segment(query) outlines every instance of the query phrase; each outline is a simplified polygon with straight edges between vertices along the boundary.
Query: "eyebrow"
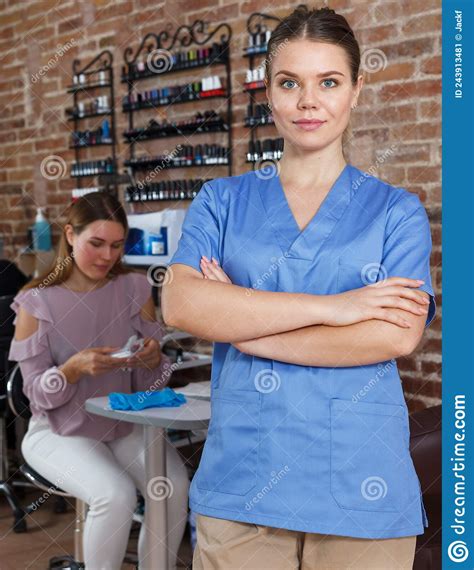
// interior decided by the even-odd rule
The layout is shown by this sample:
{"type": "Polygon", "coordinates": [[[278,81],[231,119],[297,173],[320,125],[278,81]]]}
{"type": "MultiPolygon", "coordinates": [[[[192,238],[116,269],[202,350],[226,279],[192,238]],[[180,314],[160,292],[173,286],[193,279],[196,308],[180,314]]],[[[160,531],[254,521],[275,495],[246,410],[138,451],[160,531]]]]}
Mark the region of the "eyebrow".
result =
{"type": "MultiPolygon", "coordinates": [[[[345,75],[341,72],[334,70],[330,71],[324,72],[317,74],[317,77],[325,77],[331,75],[339,75],[343,76],[345,75]]],[[[298,77],[298,75],[292,72],[284,70],[281,70],[275,74],[275,77],[280,74],[282,74],[294,77],[298,77]]]]}
{"type": "MultiPolygon", "coordinates": [[[[102,242],[106,242],[103,239],[95,236],[93,236],[89,239],[93,239],[102,242]]],[[[111,243],[116,243],[123,242],[125,241],[124,237],[123,239],[117,240],[111,243]]]]}

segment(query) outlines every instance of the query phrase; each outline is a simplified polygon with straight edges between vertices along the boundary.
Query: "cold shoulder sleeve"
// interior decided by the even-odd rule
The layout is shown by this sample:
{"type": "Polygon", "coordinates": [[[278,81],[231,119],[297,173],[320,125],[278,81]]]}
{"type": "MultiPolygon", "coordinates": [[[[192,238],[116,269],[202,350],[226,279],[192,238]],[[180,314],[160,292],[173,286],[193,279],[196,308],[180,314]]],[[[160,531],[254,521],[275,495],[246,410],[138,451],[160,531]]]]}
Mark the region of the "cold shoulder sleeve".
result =
{"type": "MultiPolygon", "coordinates": [[[[131,289],[128,294],[130,301],[130,315],[132,327],[135,333],[142,337],[151,337],[160,342],[165,333],[164,326],[158,321],[150,321],[143,318],[140,313],[142,308],[151,296],[151,285],[145,275],[137,273],[130,274],[131,289]]],[[[165,386],[169,381],[171,374],[171,359],[162,353],[160,365],[154,369],[138,368],[133,370],[133,389],[136,391],[145,391],[152,387],[159,389],[165,386]]]]}
{"type": "Polygon", "coordinates": [[[23,379],[23,391],[35,408],[39,410],[49,410],[57,408],[69,401],[77,391],[77,384],[71,384],[67,382],[64,376],[58,368],[62,363],[55,363],[52,356],[48,339],[48,332],[54,325],[43,291],[36,289],[28,289],[17,294],[10,306],[16,314],[14,324],[17,322],[17,317],[20,307],[38,320],[38,328],[33,334],[22,340],[13,339],[10,348],[9,359],[19,363],[23,379]]]}

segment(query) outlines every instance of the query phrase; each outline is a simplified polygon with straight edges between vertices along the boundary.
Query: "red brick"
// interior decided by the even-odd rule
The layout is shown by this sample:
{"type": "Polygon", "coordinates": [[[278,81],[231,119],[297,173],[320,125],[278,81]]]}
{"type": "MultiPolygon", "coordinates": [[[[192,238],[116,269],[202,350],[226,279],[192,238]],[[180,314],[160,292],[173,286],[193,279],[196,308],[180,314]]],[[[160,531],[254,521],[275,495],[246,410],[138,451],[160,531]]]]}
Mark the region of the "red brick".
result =
{"type": "Polygon", "coordinates": [[[393,80],[397,80],[410,78],[415,75],[415,64],[412,62],[405,62],[399,63],[388,64],[386,68],[375,73],[370,73],[366,71],[365,76],[366,84],[371,84],[393,80]]]}
{"type": "Polygon", "coordinates": [[[380,94],[381,101],[390,101],[392,100],[399,101],[403,99],[412,99],[418,97],[432,97],[441,93],[441,80],[427,80],[429,79],[392,83],[388,84],[382,87],[380,94]]]}
{"type": "Polygon", "coordinates": [[[430,75],[440,75],[442,71],[442,59],[441,55],[437,55],[420,62],[420,71],[425,74],[430,75]]]}
{"type": "Polygon", "coordinates": [[[424,182],[436,182],[440,180],[441,171],[438,167],[425,166],[421,167],[417,166],[409,166],[407,172],[408,180],[419,183],[424,182]]]}
{"type": "Polygon", "coordinates": [[[425,34],[427,30],[431,30],[435,32],[441,29],[441,13],[436,13],[434,14],[425,15],[422,17],[418,16],[411,18],[408,22],[403,25],[401,29],[401,33],[402,37],[406,37],[412,35],[416,35],[425,34]]]}

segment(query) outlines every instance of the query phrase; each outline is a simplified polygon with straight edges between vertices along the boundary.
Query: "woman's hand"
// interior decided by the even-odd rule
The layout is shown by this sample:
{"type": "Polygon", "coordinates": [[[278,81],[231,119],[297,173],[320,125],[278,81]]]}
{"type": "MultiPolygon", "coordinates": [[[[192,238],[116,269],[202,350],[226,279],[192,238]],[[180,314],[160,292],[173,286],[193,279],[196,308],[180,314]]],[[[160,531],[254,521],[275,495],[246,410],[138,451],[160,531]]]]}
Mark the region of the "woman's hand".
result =
{"type": "Polygon", "coordinates": [[[390,309],[401,309],[418,316],[428,313],[429,301],[423,292],[415,290],[422,285],[424,281],[398,277],[391,277],[379,282],[357,289],[334,295],[327,296],[328,302],[327,316],[323,324],[331,326],[345,326],[373,319],[383,320],[404,328],[410,328],[410,323],[401,316],[399,312],[390,309]]]}
{"type": "Polygon", "coordinates": [[[200,263],[202,273],[205,279],[208,279],[233,284],[229,278],[220,266],[214,257],[211,262],[206,256],[202,256],[200,263]]]}
{"type": "Polygon", "coordinates": [[[144,339],[144,345],[143,349],[130,358],[124,360],[126,367],[135,368],[142,368],[153,369],[158,367],[161,361],[161,348],[158,342],[153,337],[148,337],[144,339]]]}
{"type": "Polygon", "coordinates": [[[101,347],[97,348],[91,348],[85,349],[75,354],[71,357],[59,368],[65,375],[68,382],[73,384],[78,382],[83,375],[97,376],[118,368],[124,367],[127,359],[121,358],[115,358],[109,355],[117,350],[121,347],[101,347]]]}
{"type": "MultiPolygon", "coordinates": [[[[399,312],[389,309],[401,309],[417,315],[427,314],[430,300],[420,291],[415,291],[424,281],[398,277],[391,277],[379,282],[357,289],[334,295],[323,296],[327,299],[327,316],[323,324],[330,326],[345,326],[372,319],[387,321],[404,328],[410,328],[410,323],[401,316],[399,312]]],[[[201,270],[205,278],[223,282],[232,283],[217,261],[213,257],[211,263],[204,255],[201,259],[201,270]]]]}

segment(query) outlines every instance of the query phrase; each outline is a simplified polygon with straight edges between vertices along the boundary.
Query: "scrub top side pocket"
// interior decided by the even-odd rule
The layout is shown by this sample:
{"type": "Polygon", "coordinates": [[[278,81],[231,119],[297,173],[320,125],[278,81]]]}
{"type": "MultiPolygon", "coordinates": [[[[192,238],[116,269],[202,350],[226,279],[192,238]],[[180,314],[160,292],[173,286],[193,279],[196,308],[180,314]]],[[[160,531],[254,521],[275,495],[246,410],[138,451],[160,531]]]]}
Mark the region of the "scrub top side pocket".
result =
{"type": "Polygon", "coordinates": [[[211,403],[211,417],[208,434],[195,482],[199,489],[215,492],[239,495],[245,495],[257,484],[258,454],[260,422],[261,394],[257,392],[242,390],[223,390],[219,388],[214,388],[211,403]]]}
{"type": "Polygon", "coordinates": [[[411,458],[409,452],[409,436],[406,425],[406,410],[403,406],[394,404],[353,402],[351,400],[331,399],[330,404],[330,452],[331,494],[341,508],[352,510],[387,512],[402,512],[407,509],[413,499],[411,480],[411,458]]]}

